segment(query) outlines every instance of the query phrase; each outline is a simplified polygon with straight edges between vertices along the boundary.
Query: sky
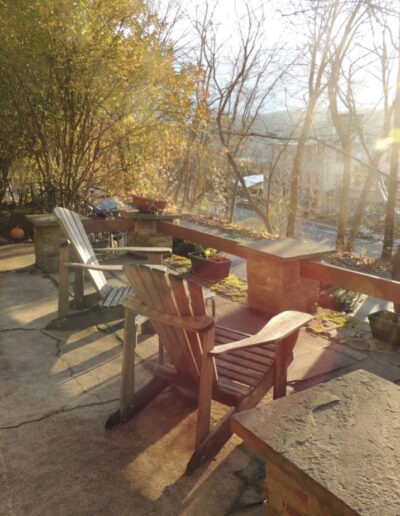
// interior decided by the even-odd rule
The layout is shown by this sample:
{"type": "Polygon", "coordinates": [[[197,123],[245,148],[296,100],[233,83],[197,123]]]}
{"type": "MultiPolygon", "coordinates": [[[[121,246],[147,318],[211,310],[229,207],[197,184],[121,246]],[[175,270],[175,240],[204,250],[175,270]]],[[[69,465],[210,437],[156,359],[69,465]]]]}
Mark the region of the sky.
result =
{"type": "MultiPolygon", "coordinates": [[[[221,59],[219,67],[219,74],[229,73],[229,65],[239,44],[240,36],[238,25],[239,19],[241,29],[245,30],[248,19],[246,6],[254,13],[253,21],[265,14],[265,35],[259,40],[265,42],[265,48],[270,48],[282,41],[289,45],[293,42],[293,49],[297,46],[303,36],[301,26],[296,29],[292,25],[290,31],[286,22],[297,20],[293,17],[282,17],[282,11],[291,12],[292,8],[288,8],[290,1],[283,0],[181,0],[182,9],[187,18],[175,27],[175,34],[178,39],[184,33],[184,42],[190,44],[195,40],[193,29],[187,19],[199,19],[199,13],[204,13],[207,5],[214,9],[213,24],[219,44],[225,44],[225,59],[221,59]]],[[[365,107],[374,106],[378,101],[381,95],[381,85],[373,79],[371,73],[366,73],[367,65],[357,71],[359,82],[357,89],[357,102],[365,107]]],[[[362,36],[362,42],[364,46],[368,46],[372,40],[371,34],[367,30],[362,36]]],[[[295,105],[299,105],[299,101],[295,99],[292,86],[288,83],[288,90],[292,89],[288,97],[295,105]]],[[[306,81],[307,77],[301,75],[300,68],[296,73],[297,82],[306,81]]],[[[284,103],[288,101],[287,97],[278,101],[284,103]]],[[[360,55],[366,51],[359,46],[360,55]]],[[[293,57],[294,53],[289,58],[293,57]]]]}

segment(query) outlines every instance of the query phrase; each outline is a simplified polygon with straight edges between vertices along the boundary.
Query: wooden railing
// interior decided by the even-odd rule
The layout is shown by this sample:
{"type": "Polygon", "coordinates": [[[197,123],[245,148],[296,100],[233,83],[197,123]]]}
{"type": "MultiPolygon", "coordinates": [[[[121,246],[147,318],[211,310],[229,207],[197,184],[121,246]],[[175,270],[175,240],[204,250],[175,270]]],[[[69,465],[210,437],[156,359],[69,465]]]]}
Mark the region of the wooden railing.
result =
{"type": "MultiPolygon", "coordinates": [[[[305,278],[312,279],[326,285],[331,285],[396,303],[400,303],[400,282],[343,268],[312,260],[300,260],[300,275],[305,278]]],[[[194,224],[176,224],[170,221],[158,220],[158,231],[163,234],[201,244],[206,247],[211,247],[219,250],[245,259],[248,255],[242,241],[222,236],[216,231],[201,230],[194,224]]],[[[134,221],[126,219],[118,219],[114,220],[90,220],[84,223],[88,232],[107,231],[129,231],[134,229],[134,221]]]]}
{"type": "Polygon", "coordinates": [[[89,233],[126,232],[134,229],[136,221],[122,218],[116,219],[110,219],[106,220],[96,219],[88,219],[84,221],[85,228],[88,234],[89,233]]]}
{"type": "Polygon", "coordinates": [[[242,242],[237,240],[224,237],[212,232],[212,230],[206,232],[188,225],[176,224],[169,222],[160,220],[158,223],[158,231],[167,235],[203,245],[204,247],[208,247],[240,257],[245,258],[245,253],[239,247],[242,242]]]}
{"type": "Polygon", "coordinates": [[[375,276],[314,261],[301,261],[301,276],[319,281],[324,284],[344,288],[348,290],[361,293],[396,303],[400,303],[400,282],[382,278],[375,276]]]}
{"type": "MultiPolygon", "coordinates": [[[[351,291],[357,292],[389,301],[400,303],[400,282],[330,265],[325,263],[311,260],[302,260],[300,264],[300,275],[305,278],[313,279],[323,284],[344,288],[351,291]]],[[[183,225],[174,224],[170,222],[160,221],[158,227],[160,232],[164,233],[171,236],[191,241],[229,253],[246,259],[246,253],[242,246],[243,242],[238,241],[183,225]]]]}

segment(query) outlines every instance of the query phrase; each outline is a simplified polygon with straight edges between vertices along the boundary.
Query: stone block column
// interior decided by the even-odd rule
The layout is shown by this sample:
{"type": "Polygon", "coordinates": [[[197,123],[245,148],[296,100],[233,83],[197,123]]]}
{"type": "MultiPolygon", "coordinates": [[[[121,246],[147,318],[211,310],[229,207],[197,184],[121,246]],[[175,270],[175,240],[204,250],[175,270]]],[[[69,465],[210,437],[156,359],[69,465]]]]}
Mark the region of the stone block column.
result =
{"type": "Polygon", "coordinates": [[[174,222],[180,217],[176,214],[148,214],[133,210],[120,211],[122,218],[132,219],[135,221],[134,228],[127,231],[127,237],[126,246],[133,246],[166,247],[172,247],[172,237],[158,232],[158,224],[160,220],[164,220],[174,222]]]}
{"type": "Polygon", "coordinates": [[[61,243],[66,240],[58,224],[55,216],[51,214],[34,214],[32,215],[27,215],[26,219],[33,224],[33,235],[36,266],[44,272],[57,272],[59,267],[59,248],[61,243]]]}
{"type": "MultiPolygon", "coordinates": [[[[51,273],[58,272],[59,268],[59,257],[60,245],[67,239],[60,228],[55,215],[51,214],[32,214],[25,217],[33,226],[33,235],[35,254],[35,262],[37,267],[43,271],[51,273]]],[[[85,217],[81,217],[83,222],[88,219],[85,217]]]]}
{"type": "Polygon", "coordinates": [[[247,260],[248,303],[250,307],[267,314],[271,316],[285,310],[297,310],[314,313],[319,294],[319,282],[300,276],[301,260],[316,259],[334,251],[336,249],[304,242],[296,239],[287,238],[273,240],[262,240],[240,246],[247,260]]]}

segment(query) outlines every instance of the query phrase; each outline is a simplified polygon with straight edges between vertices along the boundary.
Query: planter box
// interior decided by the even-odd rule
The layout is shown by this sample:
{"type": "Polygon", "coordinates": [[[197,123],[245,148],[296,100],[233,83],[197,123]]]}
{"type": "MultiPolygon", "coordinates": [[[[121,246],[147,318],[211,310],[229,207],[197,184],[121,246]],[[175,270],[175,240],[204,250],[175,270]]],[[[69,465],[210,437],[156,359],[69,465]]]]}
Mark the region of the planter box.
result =
{"type": "Polygon", "coordinates": [[[192,271],[196,276],[208,279],[222,280],[229,275],[231,264],[231,259],[223,257],[217,260],[212,260],[208,258],[205,258],[198,254],[194,253],[189,253],[188,257],[190,258],[192,266],[192,271]]]}
{"type": "Polygon", "coordinates": [[[400,345],[400,322],[396,322],[393,320],[395,315],[394,312],[386,310],[382,310],[368,315],[372,336],[375,338],[388,343],[400,345]]]}

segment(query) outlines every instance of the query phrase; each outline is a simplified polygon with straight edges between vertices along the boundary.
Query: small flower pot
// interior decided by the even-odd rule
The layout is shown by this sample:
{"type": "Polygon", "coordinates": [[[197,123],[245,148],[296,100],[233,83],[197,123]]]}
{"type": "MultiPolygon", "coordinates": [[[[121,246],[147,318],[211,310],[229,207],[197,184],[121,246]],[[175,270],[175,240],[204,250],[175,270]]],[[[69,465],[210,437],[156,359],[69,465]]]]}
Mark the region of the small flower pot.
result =
{"type": "Polygon", "coordinates": [[[169,199],[156,199],[140,196],[132,195],[132,201],[141,213],[160,214],[165,211],[169,204],[169,199]]]}
{"type": "Polygon", "coordinates": [[[395,312],[385,310],[382,310],[369,314],[368,317],[372,335],[375,338],[388,343],[393,344],[400,345],[400,320],[398,323],[395,312]]]}
{"type": "Polygon", "coordinates": [[[192,266],[192,271],[194,275],[206,279],[221,280],[225,278],[229,275],[231,264],[232,263],[230,259],[224,256],[214,258],[204,257],[197,253],[189,253],[188,256],[190,258],[192,266]]]}

